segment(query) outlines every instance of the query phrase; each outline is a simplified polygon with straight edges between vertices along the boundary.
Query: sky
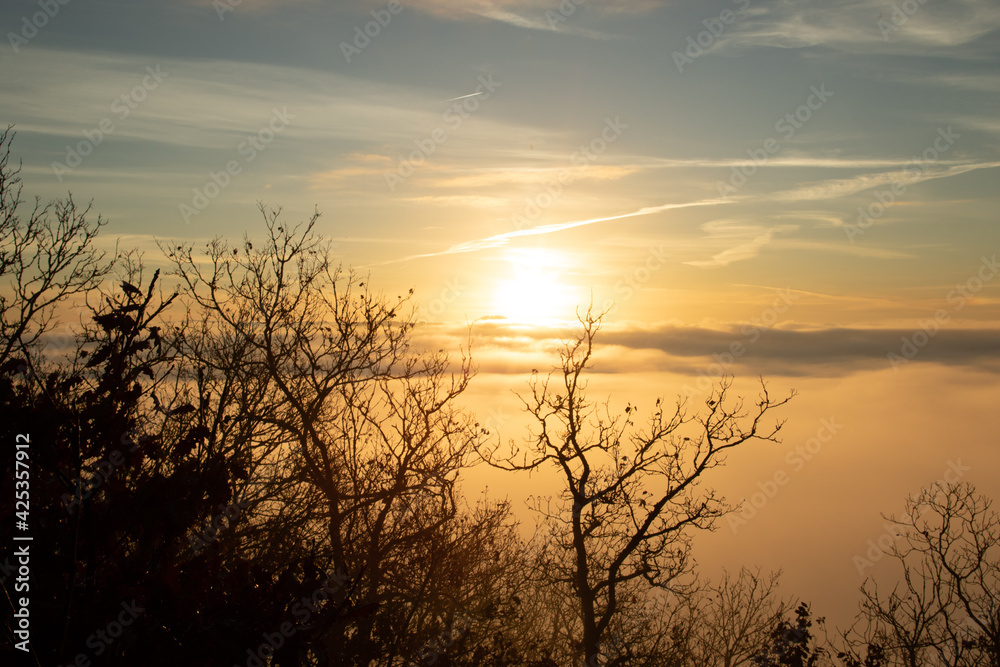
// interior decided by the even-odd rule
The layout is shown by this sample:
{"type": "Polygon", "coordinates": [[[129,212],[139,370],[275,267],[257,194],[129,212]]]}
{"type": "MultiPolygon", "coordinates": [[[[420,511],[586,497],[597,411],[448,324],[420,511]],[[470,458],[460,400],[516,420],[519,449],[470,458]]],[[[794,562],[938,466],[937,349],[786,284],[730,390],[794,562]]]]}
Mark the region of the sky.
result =
{"type": "MultiPolygon", "coordinates": [[[[71,192],[110,220],[103,242],[143,250],[150,265],[162,261],[155,241],[236,238],[263,230],[257,202],[276,208],[292,223],[320,211],[319,231],[332,240],[337,258],[392,296],[413,287],[423,342],[457,351],[472,329],[479,372],[466,398],[470,407],[510,439],[524,436],[517,398],[533,368],[551,369],[559,341],[573,335],[577,308],[606,310],[590,393],[622,405],[683,396],[694,402],[724,373],[751,392],[759,375],[775,393],[800,392],[783,411],[785,441],[735,453],[713,483],[730,500],[750,499],[744,525],[725,522],[695,544],[704,571],[747,564],[784,568],[786,593],[812,601],[817,614],[849,619],[863,577],[892,575],[884,559],[861,571],[857,560],[885,531],[880,514],[900,513],[905,496],[951,472],[996,496],[1000,334],[1000,191],[1000,5],[993,0],[820,1],[368,0],[131,0],[127,2],[36,0],[0,4],[0,124],[14,124],[26,191],[48,200],[71,192]]],[[[538,478],[511,485],[479,471],[472,477],[518,498],[538,492],[538,478]]]]}

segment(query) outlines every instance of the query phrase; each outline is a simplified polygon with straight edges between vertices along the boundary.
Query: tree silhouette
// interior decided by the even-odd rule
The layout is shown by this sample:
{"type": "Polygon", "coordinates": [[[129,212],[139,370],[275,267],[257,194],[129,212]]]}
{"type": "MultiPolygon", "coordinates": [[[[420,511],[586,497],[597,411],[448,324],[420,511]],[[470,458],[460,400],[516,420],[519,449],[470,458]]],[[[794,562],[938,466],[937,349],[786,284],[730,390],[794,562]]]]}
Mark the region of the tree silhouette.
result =
{"type": "Polygon", "coordinates": [[[753,570],[743,567],[735,577],[726,570],[718,583],[706,587],[702,595],[707,598],[700,611],[697,624],[697,663],[709,667],[736,667],[749,664],[752,657],[766,642],[773,629],[794,607],[794,603],[776,598],[780,571],[764,577],[759,569],[753,570]]]}
{"type": "MultiPolygon", "coordinates": [[[[0,437],[31,436],[31,530],[37,547],[32,556],[32,645],[36,663],[262,665],[393,664],[417,660],[458,665],[527,665],[541,648],[510,630],[521,621],[527,561],[507,504],[485,498],[471,507],[456,490],[460,473],[472,460],[472,442],[486,432],[455,405],[474,372],[467,354],[455,366],[446,354],[411,351],[412,318],[402,297],[390,303],[330,263],[326,243],[311,232],[316,219],[289,231],[269,216],[269,241],[254,247],[248,238],[237,252],[220,240],[210,247],[213,277],[203,281],[190,247],[172,246],[177,292],[162,294],[159,270],[150,276],[136,253],[106,259],[92,244],[105,222],[91,220],[70,201],[41,207],[22,220],[18,169],[8,168],[11,130],[0,135],[3,235],[0,239],[0,276],[6,280],[0,312],[0,437]],[[80,328],[45,350],[61,306],[82,312],[80,328]],[[133,611],[126,628],[111,625],[126,606],[133,611]]],[[[8,550],[0,564],[6,606],[14,607],[16,560],[8,550]]],[[[14,459],[4,456],[1,509],[14,513],[14,459]]],[[[15,619],[5,616],[3,650],[13,656],[15,619]]],[[[0,535],[10,546],[12,525],[5,523],[0,535]]]]}
{"type": "MultiPolygon", "coordinates": [[[[771,632],[770,644],[753,657],[753,664],[758,667],[815,667],[826,653],[823,648],[815,646],[811,629],[812,625],[809,608],[806,603],[802,603],[795,609],[795,621],[781,620],[771,632]]],[[[820,617],[819,622],[824,622],[820,617]]]]}
{"type": "Polygon", "coordinates": [[[539,565],[542,575],[566,587],[577,604],[579,654],[588,666],[607,659],[612,666],[637,659],[628,655],[628,642],[610,642],[616,623],[644,603],[646,589],[659,588],[685,594],[684,576],[690,572],[690,530],[708,529],[730,508],[712,492],[698,489],[704,474],[723,463],[727,452],[753,440],[775,441],[782,424],[764,427],[765,414],[791,399],[772,400],[762,382],[760,396],[751,408],[741,399],[729,400],[729,380],[714,389],[703,414],[689,416],[682,402],[669,414],[658,398],[644,428],[637,426],[640,409],[629,404],[622,415],[612,415],[607,403],[599,411],[586,399],[584,374],[590,366],[601,319],[589,312],[580,319],[584,332],[564,347],[555,377],[532,375],[529,396],[521,398],[537,426],[524,450],[511,443],[509,451],[483,450],[484,457],[494,465],[509,471],[533,471],[548,467],[557,471],[563,488],[557,500],[540,499],[535,508],[545,519],[551,537],[539,565]]]}
{"type": "MultiPolygon", "coordinates": [[[[494,620],[489,610],[503,604],[504,577],[495,577],[490,595],[483,595],[484,571],[494,542],[507,540],[507,505],[493,504],[465,512],[455,486],[461,471],[469,465],[483,430],[456,406],[474,372],[466,353],[455,367],[445,353],[411,351],[409,339],[414,323],[408,296],[389,300],[365,287],[367,279],[333,264],[329,244],[314,232],[318,216],[293,227],[262,207],[267,235],[263,243],[246,240],[236,248],[219,239],[207,244],[205,262],[190,245],[164,245],[188,308],[187,320],[204,323],[176,338],[176,346],[189,365],[198,370],[198,392],[207,427],[216,432],[229,416],[252,419],[236,455],[256,485],[268,489],[266,499],[259,498],[253,531],[269,540],[257,549],[281,551],[263,559],[276,562],[307,550],[320,571],[342,573],[352,582],[338,591],[337,604],[296,635],[309,655],[336,655],[341,664],[392,664],[399,655],[413,659],[432,637],[449,631],[459,615],[487,628],[494,620]]],[[[460,656],[482,632],[470,630],[449,646],[449,656],[460,656]]]]}
{"type": "Polygon", "coordinates": [[[886,595],[880,592],[876,582],[870,579],[862,587],[861,613],[853,629],[845,637],[849,647],[870,644],[887,657],[909,667],[931,663],[960,667],[978,665],[994,667],[1000,663],[1000,519],[989,498],[977,492],[972,483],[938,483],[907,499],[905,516],[900,519],[888,517],[897,526],[900,537],[888,551],[901,569],[902,581],[886,595]]]}
{"type": "Polygon", "coordinates": [[[24,219],[19,212],[23,205],[20,165],[15,169],[10,163],[10,148],[16,132],[9,126],[0,135],[0,277],[5,279],[0,285],[0,366],[9,360],[12,354],[19,354],[23,363],[30,364],[32,360],[28,352],[52,328],[55,305],[96,288],[111,269],[113,261],[105,260],[105,254],[95,249],[93,241],[106,221],[88,219],[90,207],[79,209],[71,195],[43,206],[37,198],[31,212],[24,219]]]}
{"type": "MultiPolygon", "coordinates": [[[[19,373],[12,363],[5,366],[2,402],[4,436],[13,440],[15,432],[29,432],[35,481],[32,485],[32,533],[35,544],[47,546],[32,553],[32,610],[35,621],[34,649],[42,665],[73,661],[79,656],[106,664],[175,664],[192,644],[202,647],[199,659],[210,665],[225,654],[232,632],[221,642],[216,635],[225,627],[224,618],[205,612],[225,606],[230,613],[246,586],[271,586],[229,563],[226,569],[208,553],[191,553],[188,536],[206,518],[231,503],[227,461],[202,449],[205,433],[182,408],[157,412],[148,409],[153,390],[169,375],[169,355],[155,322],[172,301],[156,297],[157,274],[145,286],[106,296],[93,313],[93,326],[88,328],[70,367],[58,368],[41,377],[19,373]],[[101,635],[127,607],[134,613],[125,632],[119,624],[119,635],[101,635]]],[[[4,460],[4,473],[11,473],[9,460],[4,460]]]]}

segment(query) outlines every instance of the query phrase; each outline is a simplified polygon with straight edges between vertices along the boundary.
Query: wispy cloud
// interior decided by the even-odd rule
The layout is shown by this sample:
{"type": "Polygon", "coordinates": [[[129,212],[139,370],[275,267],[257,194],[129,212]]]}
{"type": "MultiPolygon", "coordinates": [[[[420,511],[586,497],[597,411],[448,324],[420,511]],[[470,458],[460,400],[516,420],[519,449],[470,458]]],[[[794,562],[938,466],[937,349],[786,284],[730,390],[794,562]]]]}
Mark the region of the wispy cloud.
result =
{"type": "Polygon", "coordinates": [[[894,183],[909,185],[931,180],[953,177],[973,171],[1000,167],[1000,162],[984,162],[986,163],[959,164],[943,168],[939,166],[929,167],[919,174],[912,170],[906,171],[894,171],[866,174],[844,179],[833,179],[806,183],[791,189],[773,193],[765,198],[775,201],[823,201],[847,196],[894,183]]]}
{"type": "MultiPolygon", "coordinates": [[[[418,10],[455,21],[483,19],[496,21],[526,29],[568,33],[598,39],[608,39],[611,35],[576,24],[566,16],[555,19],[550,19],[550,13],[559,14],[561,4],[556,0],[410,0],[409,4],[418,10]]],[[[662,5],[659,0],[638,0],[634,2],[624,3],[611,0],[591,0],[584,6],[571,5],[582,14],[587,10],[604,14],[642,14],[662,5]]]]}
{"type": "Polygon", "coordinates": [[[564,168],[548,167],[520,167],[516,166],[479,169],[456,169],[454,173],[437,177],[425,184],[434,187],[459,187],[463,188],[484,187],[499,185],[542,185],[558,180],[561,172],[565,171],[569,174],[563,178],[564,183],[582,180],[618,180],[638,171],[637,167],[588,165],[579,167],[564,168]]]}
{"type": "Polygon", "coordinates": [[[177,147],[232,149],[249,131],[256,132],[268,118],[272,108],[285,106],[296,117],[284,136],[311,140],[358,140],[359,136],[377,146],[391,142],[408,143],[420,132],[441,123],[440,100],[432,100],[429,91],[365,81],[331,72],[320,73],[306,69],[235,61],[164,58],[124,61],[115,54],[54,50],[37,47],[30,58],[13,60],[4,74],[4,84],[13,94],[4,97],[3,111],[8,117],[31,119],[18,125],[20,130],[56,136],[79,136],[80,130],[93,128],[104,116],[117,122],[113,140],[136,139],[177,147]],[[159,65],[166,76],[161,86],[122,122],[109,105],[142,81],[146,66],[159,65]]]}
{"type": "MultiPolygon", "coordinates": [[[[857,53],[886,53],[926,56],[926,47],[935,47],[946,50],[967,45],[1000,27],[1000,7],[992,0],[956,0],[952,2],[920,4],[918,10],[911,15],[894,15],[896,5],[870,0],[830,0],[822,4],[778,2],[756,7],[718,41],[720,48],[763,46],[781,48],[796,48],[822,46],[857,53]]],[[[972,52],[964,50],[962,56],[973,57],[972,52]]]]}
{"type": "MultiPolygon", "coordinates": [[[[827,168],[850,169],[868,169],[901,167],[910,163],[910,159],[898,158],[851,157],[823,157],[805,154],[801,155],[784,154],[779,156],[770,157],[761,167],[766,169],[777,168],[827,168]]],[[[700,168],[722,168],[746,165],[748,161],[747,157],[737,158],[652,158],[635,162],[634,168],[677,168],[681,169],[700,168]]],[[[939,160],[936,164],[945,165],[962,163],[958,160],[939,160]]]]}
{"type": "MultiPolygon", "coordinates": [[[[604,166],[595,165],[563,167],[526,167],[515,164],[485,168],[470,168],[464,155],[453,154],[445,156],[439,155],[437,164],[425,164],[413,178],[423,188],[437,190],[462,190],[490,188],[501,186],[534,186],[541,187],[558,181],[565,184],[581,181],[608,181],[621,179],[639,171],[638,167],[608,165],[604,166]]],[[[344,165],[310,175],[309,180],[312,189],[333,189],[350,188],[358,185],[358,179],[365,179],[382,184],[386,173],[396,171],[398,162],[386,154],[353,154],[337,158],[344,165]]],[[[463,192],[462,197],[471,197],[463,192]]]]}
{"type": "Polygon", "coordinates": [[[507,198],[476,195],[450,195],[438,196],[426,195],[406,198],[402,201],[448,206],[475,207],[488,207],[486,208],[505,206],[509,204],[509,200],[507,198]]]}
{"type": "Polygon", "coordinates": [[[728,246],[707,260],[694,260],[683,263],[702,268],[712,268],[725,266],[734,262],[755,257],[763,247],[770,243],[775,234],[798,229],[797,225],[782,225],[766,228],[756,225],[751,225],[735,220],[715,220],[703,225],[703,230],[709,234],[706,242],[724,243],[728,246]]]}
{"type": "Polygon", "coordinates": [[[499,9],[491,9],[475,13],[476,15],[485,18],[527,29],[563,33],[601,40],[612,39],[613,36],[602,32],[559,21],[550,21],[541,13],[532,15],[499,9]]]}

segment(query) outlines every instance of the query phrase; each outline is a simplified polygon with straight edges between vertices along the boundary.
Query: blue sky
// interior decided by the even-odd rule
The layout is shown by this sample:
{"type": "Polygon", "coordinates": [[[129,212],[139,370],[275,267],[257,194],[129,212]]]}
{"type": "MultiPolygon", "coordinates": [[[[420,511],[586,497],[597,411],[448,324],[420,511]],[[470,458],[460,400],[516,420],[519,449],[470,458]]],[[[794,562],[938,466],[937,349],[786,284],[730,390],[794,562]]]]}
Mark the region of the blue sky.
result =
{"type": "MultiPolygon", "coordinates": [[[[720,183],[741,184],[733,169],[755,170],[725,203],[667,211],[560,234],[559,246],[605,244],[605,269],[617,254],[625,261],[636,242],[669,240],[680,263],[711,270],[743,263],[764,253],[819,263],[860,263],[880,277],[890,264],[912,281],[930,282],[962,267],[962,252],[994,239],[997,124],[994,109],[1000,87],[995,58],[1000,9],[990,2],[915,3],[918,11],[895,26],[891,4],[862,2],[792,3],[557,3],[538,2],[402,3],[394,16],[386,3],[271,3],[246,1],[222,13],[210,3],[66,3],[28,43],[4,51],[2,113],[20,131],[19,147],[39,188],[56,194],[68,188],[94,197],[123,233],[180,236],[243,232],[248,206],[260,198],[299,217],[317,205],[358,264],[410,257],[412,247],[432,254],[472,240],[507,233],[563,168],[573,172],[560,197],[528,222],[535,226],[613,216],[667,204],[688,204],[719,199],[720,183]],[[873,205],[878,189],[900,179],[911,157],[923,155],[948,127],[954,140],[898,197],[900,202],[852,240],[845,227],[858,222],[857,208],[873,205]],[[191,225],[177,209],[233,158],[244,170],[191,225]],[[106,117],[115,121],[115,132],[60,183],[52,166],[106,117]],[[236,150],[244,139],[266,127],[276,107],[295,117],[250,165],[236,150]],[[385,178],[438,128],[448,136],[410,177],[390,191],[385,178]],[[149,66],[168,74],[124,120],[111,108],[114,101],[140,85],[149,66]],[[580,166],[572,158],[598,137],[609,118],[627,127],[607,150],[580,166]],[[392,17],[364,49],[347,59],[342,50],[372,18],[370,11],[392,17]],[[484,75],[499,83],[495,93],[465,100],[475,111],[445,120],[450,98],[473,93],[484,75]],[[816,86],[832,94],[801,121],[782,120],[806,104],[816,86]],[[678,71],[676,53],[697,54],[678,71]],[[695,40],[708,45],[700,55],[690,49],[695,40]],[[750,157],[767,154],[759,169],[750,157]],[[777,152],[761,153],[769,139],[777,152]]],[[[6,3],[3,24],[16,28],[36,3],[6,3]]]]}

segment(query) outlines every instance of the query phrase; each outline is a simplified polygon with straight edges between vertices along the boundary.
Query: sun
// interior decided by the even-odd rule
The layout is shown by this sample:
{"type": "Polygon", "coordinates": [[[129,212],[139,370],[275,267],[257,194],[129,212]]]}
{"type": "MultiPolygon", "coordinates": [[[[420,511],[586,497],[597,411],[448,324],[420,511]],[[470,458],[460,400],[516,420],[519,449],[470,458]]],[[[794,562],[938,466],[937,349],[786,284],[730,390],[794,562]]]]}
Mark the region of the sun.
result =
{"type": "Polygon", "coordinates": [[[563,282],[571,265],[570,258],[564,253],[543,248],[504,249],[502,259],[506,265],[500,272],[493,291],[492,306],[495,313],[516,322],[530,324],[539,324],[568,319],[573,316],[578,305],[578,290],[563,282]]]}

